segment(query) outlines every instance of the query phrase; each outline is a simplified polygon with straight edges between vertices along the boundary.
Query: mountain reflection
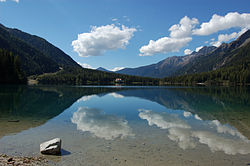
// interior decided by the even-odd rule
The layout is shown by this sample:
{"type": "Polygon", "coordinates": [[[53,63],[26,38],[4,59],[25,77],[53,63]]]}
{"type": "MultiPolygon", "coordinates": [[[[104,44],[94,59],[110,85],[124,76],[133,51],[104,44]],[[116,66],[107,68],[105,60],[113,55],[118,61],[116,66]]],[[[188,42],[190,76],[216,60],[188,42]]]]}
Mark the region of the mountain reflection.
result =
{"type": "Polygon", "coordinates": [[[250,139],[250,89],[246,87],[197,87],[193,88],[183,87],[168,87],[166,88],[151,88],[131,89],[117,92],[115,93],[120,94],[126,97],[131,96],[141,98],[152,101],[164,106],[168,109],[175,110],[182,110],[186,112],[186,117],[191,112],[195,114],[195,118],[205,120],[217,120],[223,124],[228,124],[235,127],[242,133],[250,139]]]}
{"type": "Polygon", "coordinates": [[[83,131],[87,131],[93,134],[94,136],[108,140],[112,140],[116,138],[123,138],[134,135],[131,129],[128,125],[128,121],[125,120],[121,118],[119,118],[113,115],[107,115],[103,113],[99,110],[85,107],[81,107],[75,112],[74,112],[73,116],[71,119],[72,123],[76,124],[77,125],[77,129],[83,131]]]}
{"type": "Polygon", "coordinates": [[[180,117],[179,115],[171,113],[160,113],[149,110],[139,109],[139,117],[146,120],[150,126],[155,125],[160,128],[168,130],[168,137],[173,141],[178,142],[179,147],[183,149],[194,148],[196,147],[198,142],[204,144],[208,146],[212,152],[223,151],[227,154],[234,155],[238,153],[241,154],[250,154],[250,141],[244,136],[234,128],[226,125],[222,125],[218,120],[210,121],[203,121],[199,119],[195,118],[195,116],[184,112],[183,117],[180,117]],[[199,128],[195,123],[199,124],[199,128]],[[188,114],[190,116],[184,116],[188,114]]]}
{"type": "Polygon", "coordinates": [[[57,116],[72,105],[76,101],[85,101],[95,96],[112,92],[120,90],[116,88],[95,87],[97,88],[90,87],[92,88],[71,87],[67,86],[0,86],[0,137],[13,133],[17,133],[24,130],[38,126],[43,124],[49,120],[57,116]]]}

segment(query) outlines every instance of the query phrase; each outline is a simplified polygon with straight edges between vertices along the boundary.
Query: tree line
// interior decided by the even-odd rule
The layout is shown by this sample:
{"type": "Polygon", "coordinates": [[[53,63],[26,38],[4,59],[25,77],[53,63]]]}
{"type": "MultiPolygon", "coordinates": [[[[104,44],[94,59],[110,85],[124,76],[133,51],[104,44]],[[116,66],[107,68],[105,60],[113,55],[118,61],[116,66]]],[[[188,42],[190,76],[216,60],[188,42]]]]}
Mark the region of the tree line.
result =
{"type": "Polygon", "coordinates": [[[20,68],[21,64],[20,60],[18,56],[12,56],[14,55],[10,52],[6,50],[2,49],[0,49],[0,75],[1,79],[0,80],[0,84],[25,84],[27,81],[27,79],[23,72],[22,72],[20,68]]]}

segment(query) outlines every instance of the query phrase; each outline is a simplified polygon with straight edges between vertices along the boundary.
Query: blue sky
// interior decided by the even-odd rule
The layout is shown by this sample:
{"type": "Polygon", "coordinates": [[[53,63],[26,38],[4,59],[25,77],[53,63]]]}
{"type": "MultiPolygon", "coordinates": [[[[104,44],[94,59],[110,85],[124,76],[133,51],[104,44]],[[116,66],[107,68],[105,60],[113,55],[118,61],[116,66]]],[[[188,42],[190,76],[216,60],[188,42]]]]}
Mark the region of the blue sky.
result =
{"type": "Polygon", "coordinates": [[[228,42],[233,40],[243,32],[250,27],[250,6],[249,0],[209,0],[211,1],[200,0],[100,0],[0,0],[0,23],[8,27],[17,28],[21,30],[44,38],[61,49],[69,55],[76,61],[86,65],[87,64],[94,68],[101,66],[108,69],[112,69],[116,67],[136,67],[155,63],[168,57],[176,55],[180,56],[190,52],[201,46],[208,45],[218,45],[223,42],[228,42]],[[209,24],[201,25],[209,21],[209,24]],[[213,17],[216,13],[217,17],[213,17]],[[149,43],[150,39],[153,42],[149,43]]]}

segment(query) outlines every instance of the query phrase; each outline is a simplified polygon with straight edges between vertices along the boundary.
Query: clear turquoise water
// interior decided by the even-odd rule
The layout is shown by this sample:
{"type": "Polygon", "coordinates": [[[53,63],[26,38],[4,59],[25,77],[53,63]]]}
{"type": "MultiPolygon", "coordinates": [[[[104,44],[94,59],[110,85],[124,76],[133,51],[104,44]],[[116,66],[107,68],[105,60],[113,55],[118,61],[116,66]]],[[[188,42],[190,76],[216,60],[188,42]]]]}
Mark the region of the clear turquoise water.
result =
{"type": "Polygon", "coordinates": [[[35,156],[39,155],[39,144],[56,137],[60,137],[63,142],[62,156],[45,156],[51,161],[50,165],[178,165],[245,165],[250,164],[250,88],[211,87],[213,88],[197,87],[84,87],[49,87],[43,86],[31,87],[1,86],[0,91],[0,153],[5,153],[11,155],[22,155],[35,156]]]}

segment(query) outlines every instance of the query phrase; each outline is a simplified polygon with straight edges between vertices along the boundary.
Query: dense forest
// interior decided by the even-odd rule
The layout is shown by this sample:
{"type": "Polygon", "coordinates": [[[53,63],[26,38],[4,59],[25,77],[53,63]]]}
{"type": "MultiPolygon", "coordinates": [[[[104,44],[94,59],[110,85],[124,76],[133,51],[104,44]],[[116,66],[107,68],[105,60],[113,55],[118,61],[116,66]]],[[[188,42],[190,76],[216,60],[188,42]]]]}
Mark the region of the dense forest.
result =
{"type": "Polygon", "coordinates": [[[27,80],[23,72],[21,72],[20,65],[20,60],[18,56],[13,57],[12,53],[6,50],[0,49],[0,77],[1,75],[0,83],[3,84],[24,84],[28,81],[27,80]]]}
{"type": "MultiPolygon", "coordinates": [[[[20,61],[19,66],[19,71],[23,71],[27,75],[29,79],[33,79],[40,84],[55,84],[59,85],[63,84],[74,85],[112,85],[117,83],[124,85],[159,85],[159,79],[146,78],[142,77],[130,76],[112,73],[88,69],[84,69],[74,61],[71,57],[64,53],[64,52],[47,41],[37,36],[28,34],[17,29],[8,28],[0,24],[0,48],[12,52],[15,57],[19,56],[20,61]],[[119,81],[114,81],[118,78],[122,79],[119,81]]],[[[6,77],[2,77],[3,82],[7,82],[12,83],[6,77]]],[[[1,64],[1,69],[6,64],[1,64]]],[[[1,71],[5,72],[4,70],[1,71]]]]}
{"type": "Polygon", "coordinates": [[[195,74],[183,75],[181,76],[164,78],[164,82],[167,84],[183,84],[188,85],[200,83],[210,84],[223,85],[249,85],[250,83],[250,43],[247,44],[247,45],[243,47],[232,56],[230,62],[226,66],[216,70],[212,71],[199,73],[195,74]]]}
{"type": "MultiPolygon", "coordinates": [[[[203,84],[210,85],[214,84],[219,85],[250,85],[250,29],[236,40],[228,44],[223,44],[209,54],[197,56],[197,57],[192,63],[188,63],[184,68],[181,68],[182,73],[178,76],[167,77],[163,79],[128,75],[110,72],[101,71],[83,68],[79,65],[69,56],[61,50],[45,40],[37,36],[31,35],[16,29],[7,28],[0,24],[0,64],[1,84],[22,84],[27,82],[26,76],[35,83],[42,84],[49,84],[60,85],[64,84],[71,85],[113,85],[117,84],[122,85],[177,85],[190,85],[203,84]]],[[[170,70],[169,68],[164,70],[170,70]]]]}
{"type": "Polygon", "coordinates": [[[40,84],[55,84],[82,85],[112,85],[116,84],[123,85],[159,85],[159,79],[143,77],[125,75],[107,72],[99,71],[97,70],[85,69],[67,68],[55,73],[46,74],[40,75],[36,78],[40,84]]]}

